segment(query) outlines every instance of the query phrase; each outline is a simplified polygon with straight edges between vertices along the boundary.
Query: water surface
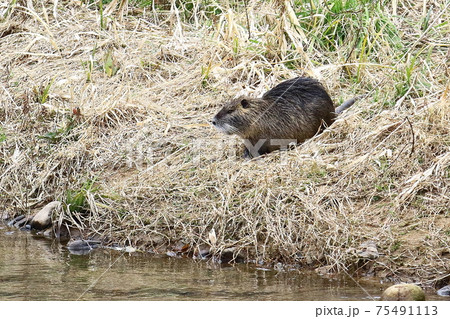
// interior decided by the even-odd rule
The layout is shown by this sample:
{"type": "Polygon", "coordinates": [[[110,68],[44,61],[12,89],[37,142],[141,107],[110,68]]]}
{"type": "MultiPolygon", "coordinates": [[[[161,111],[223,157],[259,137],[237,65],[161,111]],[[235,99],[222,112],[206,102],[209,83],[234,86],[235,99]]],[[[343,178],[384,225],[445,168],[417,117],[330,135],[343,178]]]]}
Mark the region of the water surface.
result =
{"type": "MultiPolygon", "coordinates": [[[[0,300],[371,300],[365,292],[353,281],[347,277],[332,279],[319,276],[312,272],[302,273],[296,270],[284,272],[262,269],[252,265],[219,265],[204,261],[197,261],[187,258],[160,257],[148,254],[136,253],[131,254],[99,248],[84,256],[70,254],[65,247],[54,241],[0,225],[0,300]]],[[[374,281],[370,282],[365,281],[359,284],[374,298],[379,298],[383,288],[374,281]]]]}

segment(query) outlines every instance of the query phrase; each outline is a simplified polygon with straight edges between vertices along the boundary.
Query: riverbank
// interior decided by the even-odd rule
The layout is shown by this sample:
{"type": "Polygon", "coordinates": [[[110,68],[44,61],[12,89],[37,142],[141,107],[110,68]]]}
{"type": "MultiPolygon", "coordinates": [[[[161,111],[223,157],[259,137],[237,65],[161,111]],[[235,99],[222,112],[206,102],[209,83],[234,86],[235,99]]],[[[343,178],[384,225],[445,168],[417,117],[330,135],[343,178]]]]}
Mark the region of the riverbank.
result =
{"type": "Polygon", "coordinates": [[[0,204],[9,218],[22,214],[31,216],[50,201],[59,200],[64,204],[53,215],[53,233],[66,229],[78,229],[81,235],[157,253],[221,256],[224,252],[233,257],[270,266],[286,264],[316,268],[321,273],[349,272],[353,275],[368,275],[433,284],[450,273],[450,232],[449,203],[450,156],[448,60],[448,13],[443,4],[422,8],[400,1],[397,8],[374,6],[369,14],[357,6],[350,12],[318,6],[323,16],[301,16],[313,8],[298,10],[297,23],[288,7],[277,7],[274,3],[250,4],[248,27],[243,7],[222,8],[212,4],[202,9],[176,8],[155,11],[131,6],[122,16],[117,8],[103,8],[72,1],[56,6],[27,5],[19,1],[13,5],[1,4],[3,19],[0,26],[1,105],[0,114],[0,204]],[[243,93],[257,97],[283,80],[301,75],[318,77],[337,104],[354,95],[366,95],[326,131],[289,152],[278,152],[248,162],[237,155],[240,142],[216,132],[208,123],[222,102],[243,93]],[[342,29],[328,29],[337,23],[342,29]]]}

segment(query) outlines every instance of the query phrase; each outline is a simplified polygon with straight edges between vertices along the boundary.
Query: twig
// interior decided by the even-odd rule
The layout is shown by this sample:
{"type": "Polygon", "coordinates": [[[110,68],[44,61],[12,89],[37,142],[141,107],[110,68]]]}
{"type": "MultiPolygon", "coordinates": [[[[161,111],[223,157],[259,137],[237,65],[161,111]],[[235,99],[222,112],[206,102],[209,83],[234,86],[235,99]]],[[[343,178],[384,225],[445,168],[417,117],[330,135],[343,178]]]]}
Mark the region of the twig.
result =
{"type": "Polygon", "coordinates": [[[415,144],[415,136],[412,124],[407,116],[406,119],[409,124],[411,129],[412,139],[412,146],[411,151],[409,156],[412,156],[413,152],[414,154],[415,144]]]}
{"type": "MultiPolygon", "coordinates": [[[[408,117],[406,117],[402,124],[406,121],[409,123],[411,129],[412,137],[412,148],[409,156],[410,156],[414,153],[415,145],[415,137],[413,127],[408,117]]],[[[407,146],[407,144],[405,144],[402,148],[399,153],[396,157],[390,164],[386,170],[382,173],[382,175],[386,174],[386,173],[393,165],[398,159],[403,152],[407,146]]]]}
{"type": "Polygon", "coordinates": [[[245,10],[247,23],[248,37],[249,41],[251,38],[251,33],[249,20],[248,11],[248,0],[244,0],[245,10]]]}

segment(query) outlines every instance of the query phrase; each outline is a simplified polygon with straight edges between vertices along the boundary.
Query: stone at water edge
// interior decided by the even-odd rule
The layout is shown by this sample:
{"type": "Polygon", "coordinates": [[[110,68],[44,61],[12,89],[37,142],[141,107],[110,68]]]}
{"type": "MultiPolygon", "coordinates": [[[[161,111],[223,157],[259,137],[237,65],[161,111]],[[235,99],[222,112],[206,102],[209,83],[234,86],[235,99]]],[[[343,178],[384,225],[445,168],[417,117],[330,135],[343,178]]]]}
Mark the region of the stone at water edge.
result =
{"type": "Polygon", "coordinates": [[[368,241],[361,243],[361,244],[356,252],[356,253],[359,257],[367,259],[374,259],[378,258],[380,254],[379,253],[377,249],[377,246],[376,242],[372,241],[368,241]]]}
{"type": "Polygon", "coordinates": [[[198,248],[198,257],[202,259],[204,259],[211,256],[211,250],[210,246],[206,245],[200,245],[198,248]]]}
{"type": "Polygon", "coordinates": [[[33,218],[30,223],[31,227],[34,229],[38,230],[42,230],[50,226],[52,221],[52,214],[54,210],[60,207],[61,203],[60,201],[54,201],[49,203],[40,210],[33,218]]]}
{"type": "Polygon", "coordinates": [[[386,289],[381,296],[381,300],[386,301],[425,301],[425,295],[423,291],[419,286],[412,284],[397,284],[386,289]]]}
{"type": "Polygon", "coordinates": [[[74,240],[68,243],[67,247],[70,253],[76,255],[83,255],[88,254],[91,250],[102,247],[101,246],[101,242],[96,240],[86,240],[80,239],[82,240],[74,240]]]}
{"type": "Polygon", "coordinates": [[[25,219],[26,218],[25,215],[21,215],[17,217],[7,223],[8,226],[14,226],[15,223],[20,222],[20,221],[25,219]]]}
{"type": "Polygon", "coordinates": [[[9,219],[9,215],[10,215],[8,211],[3,211],[2,210],[1,215],[0,219],[4,221],[5,221],[9,219]]]}
{"type": "Polygon", "coordinates": [[[50,229],[48,229],[43,232],[43,236],[46,237],[52,238],[53,236],[53,231],[50,227],[50,229]]]}
{"type": "Polygon", "coordinates": [[[450,297],[450,285],[448,285],[443,287],[437,291],[437,294],[441,296],[445,296],[450,297]]]}
{"type": "Polygon", "coordinates": [[[23,219],[22,219],[14,224],[13,226],[20,229],[23,227],[28,226],[27,223],[31,220],[29,219],[31,218],[27,217],[23,219]]]}

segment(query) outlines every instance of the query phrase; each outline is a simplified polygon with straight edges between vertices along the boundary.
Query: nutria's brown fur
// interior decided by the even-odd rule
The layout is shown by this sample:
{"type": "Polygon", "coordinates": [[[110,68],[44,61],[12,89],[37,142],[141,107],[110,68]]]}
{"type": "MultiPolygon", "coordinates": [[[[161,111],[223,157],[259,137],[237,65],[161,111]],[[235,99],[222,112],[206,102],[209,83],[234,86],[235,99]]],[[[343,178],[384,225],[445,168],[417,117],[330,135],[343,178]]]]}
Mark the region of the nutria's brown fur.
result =
{"type": "Polygon", "coordinates": [[[316,79],[299,77],[281,83],[267,92],[260,98],[239,97],[224,105],[212,120],[212,124],[220,131],[226,134],[236,134],[244,139],[245,150],[244,156],[253,157],[274,151],[283,148],[292,143],[298,144],[313,136],[324,128],[332,124],[337,114],[354,104],[355,99],[349,100],[336,110],[330,97],[324,88],[316,79]]]}

